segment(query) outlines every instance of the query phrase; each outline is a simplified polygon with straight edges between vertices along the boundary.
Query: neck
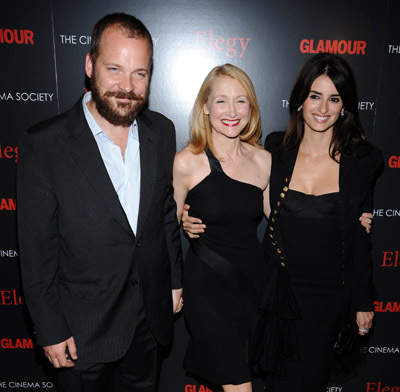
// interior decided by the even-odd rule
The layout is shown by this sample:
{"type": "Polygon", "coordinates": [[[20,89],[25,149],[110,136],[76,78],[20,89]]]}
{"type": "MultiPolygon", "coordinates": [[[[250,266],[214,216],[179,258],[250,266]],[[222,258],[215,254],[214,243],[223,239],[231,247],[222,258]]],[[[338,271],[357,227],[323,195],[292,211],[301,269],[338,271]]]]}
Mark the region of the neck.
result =
{"type": "Polygon", "coordinates": [[[314,156],[328,153],[329,154],[331,138],[332,138],[332,130],[330,130],[323,132],[307,131],[305,130],[303,138],[300,144],[300,148],[302,151],[314,156]]]}
{"type": "Polygon", "coordinates": [[[217,155],[225,161],[230,161],[236,158],[240,154],[241,150],[241,142],[239,137],[231,139],[219,134],[212,132],[212,138],[213,144],[217,155]]]}

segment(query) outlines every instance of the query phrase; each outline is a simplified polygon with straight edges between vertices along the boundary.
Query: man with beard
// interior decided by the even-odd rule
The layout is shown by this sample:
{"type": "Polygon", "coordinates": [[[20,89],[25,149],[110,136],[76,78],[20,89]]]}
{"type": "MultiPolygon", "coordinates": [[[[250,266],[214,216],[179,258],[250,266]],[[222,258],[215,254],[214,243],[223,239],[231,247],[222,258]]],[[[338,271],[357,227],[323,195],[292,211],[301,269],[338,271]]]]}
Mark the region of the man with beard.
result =
{"type": "Polygon", "coordinates": [[[148,99],[152,54],[152,39],[146,27],[135,17],[124,14],[110,14],[101,19],[94,27],[90,51],[86,58],[85,71],[91,82],[91,90],[69,111],[29,129],[21,139],[17,178],[18,221],[21,267],[25,299],[33,321],[38,344],[43,346],[45,355],[57,371],[59,391],[155,391],[161,346],[170,342],[173,326],[173,314],[182,308],[180,237],[172,186],[172,165],[175,152],[175,131],[172,122],[160,114],[145,108],[148,99]]]}

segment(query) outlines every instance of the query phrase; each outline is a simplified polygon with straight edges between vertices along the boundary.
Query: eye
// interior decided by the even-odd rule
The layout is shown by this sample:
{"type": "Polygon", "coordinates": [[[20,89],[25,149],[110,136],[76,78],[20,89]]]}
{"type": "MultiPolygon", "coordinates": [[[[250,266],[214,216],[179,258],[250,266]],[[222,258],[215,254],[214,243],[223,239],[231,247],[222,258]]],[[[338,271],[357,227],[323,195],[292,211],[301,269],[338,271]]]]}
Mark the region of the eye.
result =
{"type": "Polygon", "coordinates": [[[243,104],[247,103],[247,100],[243,99],[241,99],[236,102],[240,103],[244,103],[243,104]]]}
{"type": "Polygon", "coordinates": [[[310,93],[309,98],[315,100],[320,99],[320,96],[316,94],[311,94],[310,93]]]}
{"type": "Polygon", "coordinates": [[[116,72],[117,70],[117,68],[115,67],[108,67],[108,70],[112,72],[116,72]]]}
{"type": "Polygon", "coordinates": [[[225,103],[225,101],[223,100],[217,100],[216,103],[225,103]]]}
{"type": "Polygon", "coordinates": [[[135,78],[139,79],[143,79],[147,77],[147,72],[143,71],[139,71],[134,74],[135,78]]]}
{"type": "Polygon", "coordinates": [[[332,97],[330,98],[331,102],[338,103],[341,101],[340,97],[332,97]]]}

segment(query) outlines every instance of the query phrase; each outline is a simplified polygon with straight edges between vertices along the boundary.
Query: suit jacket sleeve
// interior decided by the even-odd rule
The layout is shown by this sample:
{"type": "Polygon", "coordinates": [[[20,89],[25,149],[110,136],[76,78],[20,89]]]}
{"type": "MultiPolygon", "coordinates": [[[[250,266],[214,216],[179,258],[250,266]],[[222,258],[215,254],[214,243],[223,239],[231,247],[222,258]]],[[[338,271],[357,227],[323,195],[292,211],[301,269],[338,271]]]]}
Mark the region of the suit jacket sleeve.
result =
{"type": "Polygon", "coordinates": [[[182,288],[182,256],[180,234],[180,228],[177,220],[176,209],[176,204],[173,197],[172,172],[174,158],[176,150],[176,142],[174,126],[172,124],[172,131],[165,147],[167,151],[167,160],[169,177],[168,180],[168,184],[164,207],[165,225],[166,238],[171,268],[171,283],[172,289],[178,289],[182,288]]]}
{"type": "Polygon", "coordinates": [[[20,142],[17,175],[18,232],[20,257],[24,297],[34,323],[38,344],[45,346],[61,342],[69,338],[71,334],[63,314],[58,289],[55,283],[55,278],[59,265],[58,258],[60,249],[59,244],[57,213],[57,199],[52,189],[50,178],[50,167],[45,162],[45,152],[36,133],[25,133],[20,142]]]}
{"type": "MultiPolygon", "coordinates": [[[[372,261],[370,249],[371,245],[370,236],[362,225],[357,222],[353,252],[352,273],[355,284],[354,301],[355,311],[369,311],[373,310],[374,289],[372,283],[372,261]]],[[[376,180],[382,169],[383,165],[383,159],[382,154],[378,149],[373,148],[370,154],[359,162],[363,164],[362,177],[360,183],[360,191],[361,199],[360,208],[358,212],[359,216],[364,212],[373,212],[373,199],[374,187],[376,180]]]]}

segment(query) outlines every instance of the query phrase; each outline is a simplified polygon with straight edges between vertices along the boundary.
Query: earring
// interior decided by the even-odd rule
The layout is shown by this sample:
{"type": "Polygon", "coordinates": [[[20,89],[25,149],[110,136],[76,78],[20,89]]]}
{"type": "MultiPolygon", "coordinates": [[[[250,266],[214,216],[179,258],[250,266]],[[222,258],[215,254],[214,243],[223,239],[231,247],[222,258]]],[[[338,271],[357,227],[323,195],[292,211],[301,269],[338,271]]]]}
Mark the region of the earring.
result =
{"type": "Polygon", "coordinates": [[[302,106],[299,106],[297,110],[299,112],[301,112],[302,108],[302,106]]]}
{"type": "Polygon", "coordinates": [[[344,116],[345,112],[343,107],[341,110],[341,114],[340,112],[341,116],[344,116]]]}

